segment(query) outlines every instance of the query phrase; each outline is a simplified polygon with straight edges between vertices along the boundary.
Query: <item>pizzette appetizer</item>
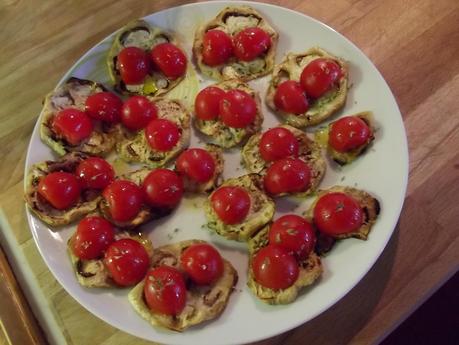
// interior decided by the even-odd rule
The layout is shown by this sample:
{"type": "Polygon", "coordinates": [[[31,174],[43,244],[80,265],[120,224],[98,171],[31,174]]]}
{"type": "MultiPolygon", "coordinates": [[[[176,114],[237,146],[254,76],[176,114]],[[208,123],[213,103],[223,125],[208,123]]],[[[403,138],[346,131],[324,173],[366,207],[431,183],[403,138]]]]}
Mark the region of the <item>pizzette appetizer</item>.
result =
{"type": "Polygon", "coordinates": [[[278,38],[278,34],[261,14],[251,7],[246,6],[226,7],[212,20],[199,28],[196,32],[193,47],[193,53],[200,71],[213,79],[220,80],[236,78],[246,81],[263,76],[271,72],[273,68],[278,38]]]}

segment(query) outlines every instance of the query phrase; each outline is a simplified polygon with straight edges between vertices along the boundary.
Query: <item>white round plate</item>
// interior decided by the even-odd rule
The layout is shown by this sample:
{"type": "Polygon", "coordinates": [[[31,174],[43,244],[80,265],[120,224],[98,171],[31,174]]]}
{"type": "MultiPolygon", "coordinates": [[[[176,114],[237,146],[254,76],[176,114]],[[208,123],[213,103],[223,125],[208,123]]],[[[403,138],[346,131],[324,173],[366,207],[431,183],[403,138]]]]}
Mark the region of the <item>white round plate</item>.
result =
{"type": "MultiPolygon", "coordinates": [[[[405,194],[408,171],[408,158],[406,137],[401,115],[393,95],[381,75],[365,55],[347,39],[329,27],[309,17],[285,8],[259,3],[248,3],[263,14],[278,31],[280,36],[276,62],[280,62],[283,55],[289,51],[300,52],[314,46],[320,46],[350,62],[350,88],[346,106],[333,118],[366,110],[373,111],[379,129],[372,147],[366,154],[349,166],[338,169],[334,164],[329,167],[321,187],[326,188],[336,184],[357,187],[372,193],[380,200],[382,211],[367,241],[351,239],[340,242],[328,256],[323,259],[324,271],[323,277],[292,304],[283,306],[270,306],[261,302],[251,294],[246,286],[247,256],[244,244],[225,240],[201,227],[206,221],[201,208],[202,199],[185,198],[179,208],[169,217],[144,226],[155,246],[187,239],[201,239],[209,241],[216,245],[224,257],[231,261],[239,273],[239,281],[226,309],[218,319],[190,329],[181,334],[152,327],[135,312],[127,300],[128,289],[113,290],[107,289],[98,290],[82,288],[75,279],[66,251],[66,242],[76,227],[68,227],[56,233],[28,212],[29,224],[37,245],[50,270],[67,291],[71,295],[88,310],[111,325],[141,338],[168,344],[229,344],[250,342],[273,336],[305,323],[333,305],[358,283],[372,266],[386,245],[398,220],[405,194]]],[[[145,18],[151,24],[177,32],[189,56],[196,27],[211,19],[225,6],[239,4],[232,1],[199,3],[168,9],[151,15],[145,18]]],[[[103,61],[114,35],[110,35],[89,51],[69,70],[60,83],[70,76],[91,79],[104,83],[108,83],[108,74],[103,61]]],[[[37,122],[30,142],[26,164],[26,173],[33,163],[55,158],[48,147],[41,142],[37,122]]],[[[300,213],[308,207],[311,202],[310,198],[305,200],[285,199],[276,201],[278,214],[293,212],[300,213]]],[[[226,154],[225,177],[241,175],[245,172],[240,166],[239,150],[233,150],[230,154],[226,154]]],[[[264,130],[275,125],[280,121],[263,105],[265,117],[264,130]]],[[[269,76],[249,83],[264,96],[269,76]]],[[[211,83],[199,76],[200,87],[211,83]]],[[[193,135],[192,146],[200,145],[193,135]]]]}

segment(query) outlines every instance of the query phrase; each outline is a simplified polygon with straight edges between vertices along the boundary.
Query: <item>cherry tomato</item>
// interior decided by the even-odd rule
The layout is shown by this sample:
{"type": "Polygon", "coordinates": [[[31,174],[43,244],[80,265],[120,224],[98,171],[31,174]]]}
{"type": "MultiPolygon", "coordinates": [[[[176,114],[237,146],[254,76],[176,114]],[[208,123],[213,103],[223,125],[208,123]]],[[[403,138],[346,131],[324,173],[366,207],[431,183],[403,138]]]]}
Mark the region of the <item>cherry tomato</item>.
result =
{"type": "Polygon", "coordinates": [[[90,260],[100,258],[103,254],[103,253],[114,240],[115,231],[111,223],[99,216],[93,216],[91,217],[87,217],[79,222],[73,243],[73,251],[76,256],[84,260],[90,260]]]}
{"type": "Polygon", "coordinates": [[[75,146],[81,143],[82,141],[90,136],[93,130],[93,125],[91,119],[83,112],[77,109],[69,108],[61,111],[57,113],[54,117],[52,121],[52,129],[57,135],[61,137],[71,145],[75,146]]]}
{"type": "Polygon", "coordinates": [[[133,85],[142,83],[149,72],[149,62],[147,53],[143,50],[137,47],[131,46],[123,49],[118,55],[118,66],[121,76],[121,78],[125,84],[133,85]]]}
{"type": "Polygon", "coordinates": [[[291,253],[295,254],[296,257],[301,260],[306,259],[313,250],[316,242],[316,236],[312,225],[303,218],[297,215],[292,214],[290,215],[285,215],[279,218],[271,225],[269,233],[269,244],[276,244],[286,249],[291,253]]]}
{"type": "Polygon", "coordinates": [[[115,173],[112,166],[105,160],[101,158],[97,157],[89,157],[83,161],[79,164],[76,170],[76,174],[80,179],[81,184],[83,188],[88,189],[103,189],[109,185],[114,179],[115,173]]]}
{"type": "Polygon", "coordinates": [[[159,266],[159,267],[151,269],[147,274],[144,287],[144,293],[146,302],[150,309],[158,313],[169,315],[178,315],[184,309],[186,302],[186,297],[187,293],[184,279],[181,273],[176,268],[168,266],[159,266]]]}
{"type": "Polygon", "coordinates": [[[185,271],[196,284],[203,285],[210,284],[216,281],[222,276],[224,267],[222,258],[217,250],[209,244],[194,244],[186,249],[181,255],[181,264],[185,271]]]}
{"type": "Polygon", "coordinates": [[[233,43],[231,37],[223,31],[216,29],[210,30],[205,33],[203,39],[203,47],[202,52],[203,62],[207,65],[211,66],[215,66],[220,65],[226,63],[229,58],[233,55],[233,43]]]}
{"type": "Polygon", "coordinates": [[[329,135],[329,143],[332,148],[340,152],[346,152],[357,148],[367,143],[372,135],[372,131],[365,121],[356,116],[348,116],[342,118],[331,124],[329,135]]]}
{"type": "Polygon", "coordinates": [[[255,119],[257,112],[257,105],[254,99],[249,94],[244,91],[234,89],[226,92],[226,93],[222,98],[220,102],[219,109],[222,122],[229,127],[238,128],[244,128],[251,124],[255,119]]]}
{"type": "Polygon", "coordinates": [[[279,84],[275,92],[274,99],[275,106],[279,109],[289,113],[297,114],[295,115],[306,113],[309,107],[309,104],[306,95],[299,82],[291,80],[287,80],[279,84]]]}
{"type": "Polygon", "coordinates": [[[113,280],[120,286],[131,286],[137,283],[143,279],[148,269],[150,261],[149,255],[143,245],[139,243],[139,242],[129,238],[125,238],[113,242],[108,248],[105,254],[104,263],[108,270],[113,280]]]}
{"type": "Polygon", "coordinates": [[[157,119],[150,121],[145,129],[145,134],[147,141],[151,148],[155,150],[164,152],[169,151],[177,144],[181,136],[179,128],[175,123],[166,119],[157,119]]]}
{"type": "Polygon", "coordinates": [[[141,208],[143,200],[142,190],[133,182],[125,180],[115,180],[105,188],[102,194],[108,205],[111,216],[115,221],[123,222],[128,221],[136,217],[141,208]]]}
{"type": "Polygon", "coordinates": [[[155,105],[147,98],[143,96],[134,96],[126,100],[123,105],[121,111],[121,120],[124,126],[131,130],[138,130],[146,127],[150,121],[157,118],[157,110],[155,105]]]}
{"type": "Polygon", "coordinates": [[[226,224],[236,224],[242,222],[246,217],[250,209],[251,202],[250,197],[247,191],[241,187],[229,186],[223,186],[214,191],[211,196],[211,204],[213,209],[221,220],[226,224]]]}
{"type": "Polygon", "coordinates": [[[291,156],[297,157],[299,152],[299,146],[298,141],[290,130],[282,127],[276,127],[278,128],[273,128],[267,131],[262,135],[259,145],[260,154],[263,159],[268,162],[277,160],[291,156]]]}
{"type": "Polygon", "coordinates": [[[331,236],[344,234],[352,232],[360,228],[363,223],[363,211],[358,202],[353,198],[345,193],[337,192],[324,194],[316,204],[313,212],[314,222],[320,231],[331,236]]]}
{"type": "Polygon", "coordinates": [[[213,177],[215,170],[215,163],[214,159],[211,154],[207,151],[203,149],[197,148],[193,148],[185,151],[179,156],[176,162],[176,168],[178,172],[185,175],[199,183],[204,183],[208,181],[213,177]]]}
{"type": "Polygon", "coordinates": [[[289,254],[288,250],[280,246],[273,244],[269,244],[269,245],[259,250],[253,258],[252,265],[255,281],[265,287],[277,290],[287,288],[294,284],[298,277],[299,273],[298,263],[294,257],[289,254]]]}
{"type": "Polygon", "coordinates": [[[88,115],[97,120],[98,120],[110,123],[116,123],[120,121],[120,116],[121,110],[123,103],[121,99],[113,93],[109,92],[100,92],[89,96],[86,101],[86,111],[88,115]]]}
{"type": "Polygon", "coordinates": [[[53,172],[41,179],[38,186],[38,193],[55,208],[61,210],[67,209],[76,204],[79,199],[81,191],[81,187],[77,177],[71,173],[63,172],[53,172]]]}
{"type": "Polygon", "coordinates": [[[270,48],[271,44],[271,38],[267,32],[257,27],[253,27],[251,28],[247,28],[241,31],[235,35],[234,40],[234,53],[236,57],[240,60],[245,61],[249,61],[253,60],[264,53],[270,48]]]}
{"type": "Polygon", "coordinates": [[[306,191],[310,187],[311,181],[311,171],[308,165],[300,159],[294,159],[286,158],[274,162],[268,169],[264,181],[264,186],[267,192],[272,195],[277,195],[283,193],[293,193],[306,191]]]}
{"type": "Polygon", "coordinates": [[[185,74],[187,65],[187,59],[184,53],[178,47],[171,43],[162,43],[153,47],[151,54],[151,58],[154,63],[168,79],[176,79],[180,77],[185,74]]]}
{"type": "Polygon", "coordinates": [[[220,102],[225,94],[225,91],[217,87],[209,86],[200,91],[197,96],[195,102],[195,109],[196,115],[199,119],[204,120],[214,120],[219,117],[220,109],[220,102]]]}
{"type": "Polygon", "coordinates": [[[177,206],[181,199],[183,194],[183,183],[180,177],[172,170],[162,168],[158,168],[150,172],[145,179],[142,186],[146,202],[153,207],[164,207],[173,208],[177,206]]]}
{"type": "Polygon", "coordinates": [[[306,92],[307,95],[314,98],[319,98],[328,91],[332,89],[333,85],[341,78],[341,70],[339,65],[334,60],[323,58],[318,58],[310,62],[303,70],[301,74],[300,81],[302,87],[306,92]]]}

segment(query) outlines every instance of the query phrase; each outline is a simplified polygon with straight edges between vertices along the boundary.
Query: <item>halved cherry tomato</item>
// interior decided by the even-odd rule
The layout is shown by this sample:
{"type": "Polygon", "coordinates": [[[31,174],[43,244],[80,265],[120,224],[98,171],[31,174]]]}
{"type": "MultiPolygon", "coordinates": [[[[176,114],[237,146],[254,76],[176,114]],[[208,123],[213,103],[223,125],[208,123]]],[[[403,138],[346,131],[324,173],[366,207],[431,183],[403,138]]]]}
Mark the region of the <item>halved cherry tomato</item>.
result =
{"type": "Polygon", "coordinates": [[[169,151],[177,144],[179,140],[181,135],[179,127],[173,122],[169,120],[165,119],[155,119],[150,121],[145,129],[145,134],[147,141],[151,148],[155,150],[164,152],[169,151]]]}
{"type": "Polygon", "coordinates": [[[121,74],[121,78],[125,84],[131,85],[140,84],[144,81],[145,77],[148,75],[150,67],[147,53],[143,50],[137,47],[132,46],[124,48],[119,54],[117,58],[118,68],[121,74]]]}
{"type": "Polygon", "coordinates": [[[88,189],[103,189],[109,185],[114,179],[115,173],[110,163],[103,159],[99,157],[89,157],[83,161],[79,164],[76,170],[76,174],[80,179],[81,184],[83,188],[88,189]]]}
{"type": "Polygon", "coordinates": [[[207,31],[204,35],[203,40],[203,47],[202,52],[203,62],[207,65],[211,66],[215,66],[226,63],[228,59],[232,56],[233,52],[233,43],[231,37],[223,31],[216,29],[207,31]]]}
{"type": "Polygon", "coordinates": [[[314,208],[313,215],[314,222],[319,230],[320,231],[331,236],[334,236],[349,233],[355,231],[361,227],[364,220],[362,208],[354,198],[344,193],[338,192],[324,194],[317,202],[314,208]]]}
{"type": "Polygon", "coordinates": [[[227,126],[235,128],[244,128],[251,124],[255,119],[257,112],[257,105],[254,99],[247,93],[241,90],[234,89],[226,92],[226,94],[221,98],[219,109],[222,122],[227,126]]]}
{"type": "Polygon", "coordinates": [[[267,32],[260,28],[256,27],[251,27],[243,30],[236,34],[234,38],[234,53],[236,57],[240,60],[245,61],[251,61],[264,53],[270,48],[271,44],[271,38],[267,32]]]}
{"type": "Polygon", "coordinates": [[[223,186],[214,191],[211,196],[211,204],[218,217],[226,224],[234,224],[241,223],[246,217],[250,209],[251,202],[249,194],[244,188],[232,186],[223,186]]]}
{"type": "Polygon", "coordinates": [[[260,154],[263,159],[268,162],[277,160],[291,156],[298,157],[299,147],[298,141],[291,131],[285,128],[281,127],[277,127],[269,130],[264,133],[261,138],[259,145],[260,154]]]}
{"type": "Polygon", "coordinates": [[[108,248],[105,254],[104,263],[115,283],[121,286],[131,286],[137,283],[143,279],[148,269],[150,260],[147,252],[143,245],[137,241],[129,238],[125,238],[113,242],[108,248]]]}
{"type": "Polygon", "coordinates": [[[215,248],[208,244],[194,244],[186,249],[181,255],[181,264],[185,271],[196,284],[203,285],[210,284],[216,281],[222,276],[224,267],[223,265],[223,261],[219,253],[215,248]]]}
{"type": "Polygon", "coordinates": [[[203,149],[197,148],[193,148],[185,151],[179,156],[176,162],[176,168],[178,172],[185,175],[199,183],[204,183],[208,181],[213,177],[215,170],[215,163],[214,159],[211,154],[207,151],[203,149]]]}
{"type": "Polygon", "coordinates": [[[77,177],[71,173],[63,172],[53,172],[41,179],[38,186],[38,193],[55,208],[61,210],[67,209],[76,204],[79,199],[81,191],[81,187],[77,177]]]}
{"type": "Polygon", "coordinates": [[[283,193],[294,193],[306,191],[310,187],[311,181],[311,170],[306,163],[299,159],[286,158],[274,162],[268,169],[264,179],[264,186],[267,192],[272,195],[277,195],[283,193]]]}
{"type": "Polygon", "coordinates": [[[369,140],[372,134],[372,131],[365,121],[356,116],[346,116],[332,123],[330,127],[329,138],[329,143],[332,148],[340,152],[347,152],[366,144],[369,140]]]}
{"type": "Polygon", "coordinates": [[[121,110],[123,103],[119,97],[113,93],[109,92],[100,92],[89,96],[86,100],[86,111],[88,115],[97,120],[103,121],[109,123],[116,123],[120,121],[120,116],[121,110]]]}
{"type": "Polygon", "coordinates": [[[150,121],[157,118],[157,109],[153,102],[152,102],[147,98],[143,96],[134,96],[126,100],[123,105],[121,111],[121,120],[124,126],[131,130],[138,130],[146,127],[150,121]]]}
{"type": "Polygon", "coordinates": [[[308,257],[315,247],[316,239],[315,232],[311,224],[302,217],[293,214],[285,215],[277,219],[271,226],[269,232],[269,244],[276,244],[288,250],[289,252],[294,254],[298,259],[302,260],[308,257]]]}
{"type": "Polygon", "coordinates": [[[151,58],[154,63],[161,71],[164,75],[170,79],[176,79],[180,77],[185,74],[187,65],[187,59],[184,53],[178,47],[171,43],[162,43],[153,47],[151,54],[151,58]]]}
{"type": "Polygon", "coordinates": [[[173,267],[169,266],[159,266],[159,267],[151,269],[147,274],[145,279],[144,292],[146,302],[149,308],[155,312],[167,315],[178,315],[184,309],[186,302],[186,298],[187,292],[184,278],[180,271],[173,267]]]}
{"type": "Polygon", "coordinates": [[[102,194],[108,205],[110,214],[113,219],[121,222],[128,221],[136,217],[141,208],[143,200],[142,189],[133,182],[126,180],[115,180],[105,188],[102,194]]]}
{"type": "Polygon", "coordinates": [[[289,113],[297,114],[295,115],[306,113],[309,107],[309,105],[307,97],[299,82],[291,80],[287,80],[279,84],[275,92],[274,99],[275,106],[279,109],[289,113]]]}
{"type": "Polygon", "coordinates": [[[115,239],[114,237],[115,231],[111,223],[99,216],[91,216],[83,219],[79,222],[73,243],[73,253],[82,260],[90,260],[100,258],[108,247],[115,239]]]}
{"type": "Polygon", "coordinates": [[[259,250],[255,255],[252,261],[252,265],[255,281],[265,287],[277,290],[281,289],[285,289],[293,285],[298,278],[299,270],[297,260],[284,248],[274,244],[269,244],[269,245],[259,250]]]}
{"type": "Polygon", "coordinates": [[[200,91],[197,96],[195,102],[195,109],[196,115],[199,119],[204,120],[213,120],[219,117],[220,109],[220,103],[226,92],[222,89],[217,87],[209,86],[200,91]]]}
{"type": "Polygon", "coordinates": [[[75,146],[81,143],[82,141],[90,136],[93,130],[93,125],[91,119],[87,115],[87,114],[77,109],[69,108],[61,111],[57,113],[54,117],[52,121],[52,129],[57,135],[61,137],[70,144],[75,146]]]}
{"type": "Polygon", "coordinates": [[[183,183],[180,177],[172,170],[162,168],[158,168],[150,172],[144,180],[142,186],[142,187],[146,202],[153,207],[162,207],[173,208],[177,206],[181,199],[183,194],[183,183]]]}
{"type": "Polygon", "coordinates": [[[333,60],[325,58],[317,58],[310,62],[303,70],[301,74],[300,81],[302,87],[306,92],[307,95],[314,98],[319,98],[328,91],[331,90],[334,85],[341,77],[341,67],[333,60]]]}

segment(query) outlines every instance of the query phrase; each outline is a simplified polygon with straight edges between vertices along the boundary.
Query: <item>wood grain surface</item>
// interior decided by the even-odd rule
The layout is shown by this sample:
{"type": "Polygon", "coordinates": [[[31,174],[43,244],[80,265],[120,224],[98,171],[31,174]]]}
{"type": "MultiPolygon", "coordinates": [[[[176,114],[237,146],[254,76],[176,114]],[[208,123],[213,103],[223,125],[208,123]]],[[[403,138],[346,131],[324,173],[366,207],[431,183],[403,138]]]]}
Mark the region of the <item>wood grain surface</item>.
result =
{"type": "MultiPolygon", "coordinates": [[[[330,309],[303,326],[257,344],[375,344],[395,327],[459,268],[459,149],[459,2],[455,0],[388,0],[384,1],[362,0],[282,0],[273,2],[309,15],[329,25],[346,36],[365,52],[379,69],[394,93],[402,112],[408,136],[410,155],[409,185],[404,208],[397,227],[387,247],[373,268],[351,292],[330,309]]],[[[79,345],[142,344],[148,343],[116,330],[87,312],[62,289],[45,266],[34,244],[26,222],[22,194],[23,171],[27,145],[41,107],[43,96],[54,87],[65,71],[88,49],[128,21],[162,9],[182,4],[189,1],[63,1],[1,0],[0,5],[0,41],[3,45],[0,57],[0,204],[24,253],[49,301],[49,305],[69,344],[79,345]]]]}

